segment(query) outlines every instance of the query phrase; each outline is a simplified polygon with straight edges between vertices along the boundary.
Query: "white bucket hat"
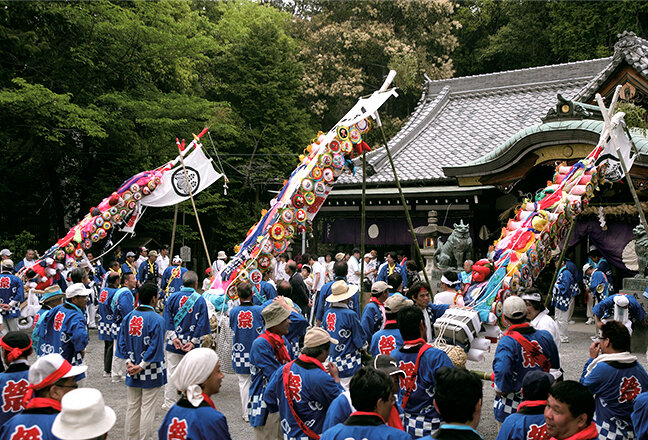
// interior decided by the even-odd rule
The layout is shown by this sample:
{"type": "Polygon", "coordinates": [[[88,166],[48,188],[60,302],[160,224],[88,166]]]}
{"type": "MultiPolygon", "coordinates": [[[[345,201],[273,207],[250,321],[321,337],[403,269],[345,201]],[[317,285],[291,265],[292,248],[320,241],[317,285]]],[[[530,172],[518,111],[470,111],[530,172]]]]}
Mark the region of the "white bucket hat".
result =
{"type": "Polygon", "coordinates": [[[80,388],[71,391],[64,395],[61,401],[61,411],[56,417],[52,425],[51,431],[53,435],[62,440],[80,440],[96,438],[108,432],[115,425],[116,415],[112,408],[105,405],[104,398],[99,390],[92,388],[80,388]]]}
{"type": "Polygon", "coordinates": [[[228,259],[227,258],[226,253],[223,251],[219,251],[217,255],[217,259],[222,260],[228,259]]]}

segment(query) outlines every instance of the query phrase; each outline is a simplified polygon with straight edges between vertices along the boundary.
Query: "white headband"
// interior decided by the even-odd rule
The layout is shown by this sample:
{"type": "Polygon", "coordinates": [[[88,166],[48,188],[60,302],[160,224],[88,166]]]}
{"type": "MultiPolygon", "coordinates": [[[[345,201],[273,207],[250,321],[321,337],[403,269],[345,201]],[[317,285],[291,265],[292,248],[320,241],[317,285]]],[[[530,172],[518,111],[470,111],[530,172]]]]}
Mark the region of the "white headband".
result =
{"type": "Polygon", "coordinates": [[[441,281],[442,283],[448,285],[453,286],[459,283],[459,280],[452,282],[449,280],[443,275],[442,274],[441,281]]]}

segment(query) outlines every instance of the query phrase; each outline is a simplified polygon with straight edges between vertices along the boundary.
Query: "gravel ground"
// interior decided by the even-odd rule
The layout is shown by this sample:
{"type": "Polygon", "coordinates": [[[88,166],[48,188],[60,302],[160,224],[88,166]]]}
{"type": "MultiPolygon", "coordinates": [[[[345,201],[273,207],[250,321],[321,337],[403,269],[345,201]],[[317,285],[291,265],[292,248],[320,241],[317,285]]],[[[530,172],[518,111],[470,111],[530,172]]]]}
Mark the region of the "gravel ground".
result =
{"type": "MultiPolygon", "coordinates": [[[[102,391],[107,405],[111,406],[117,414],[117,423],[108,436],[112,439],[122,439],[126,405],[125,385],[112,383],[109,378],[102,377],[103,342],[98,340],[96,330],[91,330],[90,343],[87,352],[86,361],[89,366],[89,373],[85,386],[96,387],[102,391]]],[[[242,420],[237,377],[233,374],[226,374],[220,392],[214,400],[217,408],[226,415],[231,435],[234,440],[247,440],[253,438],[253,432],[250,425],[242,420]]],[[[590,337],[594,332],[594,326],[586,326],[583,319],[576,318],[577,323],[570,326],[570,343],[562,345],[561,350],[562,365],[567,379],[578,380],[585,362],[588,358],[588,349],[591,342],[590,337]]],[[[484,389],[484,402],[481,420],[478,430],[484,439],[489,440],[496,438],[497,429],[492,410],[492,404],[494,393],[490,382],[485,382],[484,389]]],[[[468,362],[467,368],[490,372],[495,350],[494,344],[485,361],[481,362],[468,362]]],[[[644,353],[636,353],[641,363],[646,367],[646,358],[644,353]]],[[[156,419],[160,425],[164,414],[161,407],[156,419]]]]}

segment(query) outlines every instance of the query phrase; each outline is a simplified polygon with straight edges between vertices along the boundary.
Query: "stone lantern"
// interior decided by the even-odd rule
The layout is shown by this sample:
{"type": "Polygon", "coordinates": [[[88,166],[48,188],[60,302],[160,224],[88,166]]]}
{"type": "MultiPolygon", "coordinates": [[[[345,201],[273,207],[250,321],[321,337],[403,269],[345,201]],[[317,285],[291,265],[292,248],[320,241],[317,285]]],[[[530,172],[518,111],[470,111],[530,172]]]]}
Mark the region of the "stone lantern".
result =
{"type": "Polygon", "coordinates": [[[419,236],[425,237],[424,246],[421,250],[422,255],[426,261],[426,265],[425,270],[431,278],[435,278],[434,274],[437,269],[434,259],[434,255],[438,237],[443,234],[447,235],[452,233],[453,229],[449,227],[437,225],[437,212],[433,210],[428,212],[428,225],[415,228],[414,232],[419,236]]]}

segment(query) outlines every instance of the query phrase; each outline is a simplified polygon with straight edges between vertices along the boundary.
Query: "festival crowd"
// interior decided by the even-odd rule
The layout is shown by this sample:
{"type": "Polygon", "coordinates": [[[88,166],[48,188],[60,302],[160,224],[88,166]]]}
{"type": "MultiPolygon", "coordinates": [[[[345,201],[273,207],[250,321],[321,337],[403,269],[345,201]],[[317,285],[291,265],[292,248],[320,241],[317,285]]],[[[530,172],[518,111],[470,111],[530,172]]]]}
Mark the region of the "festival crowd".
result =
{"type": "Polygon", "coordinates": [[[579,271],[570,260],[561,261],[550,302],[556,317],[552,318],[538,289],[524,288],[504,300],[501,312],[504,332],[498,336],[491,377],[480,377],[464,368],[453,350],[468,351],[469,347],[438,344],[438,323],[447,311],[470,311],[473,287],[493,274],[492,260],[465,261],[464,272],[444,271],[438,293],[420,276],[417,265],[399,252],[388,252],[381,263],[375,250],[362,256],[359,249],[319,257],[313,254],[277,257],[258,283],[238,283],[235,301],[210,287],[214,276],[225,268],[228,256],[222,251],[201,282],[197,273],[187,269],[179,256],[170,257],[167,246],[158,251],[141,248],[138,253],[116,250],[106,268],[89,251],[81,262],[38,260],[32,249],[14,266],[10,249],[0,250],[0,306],[2,363],[0,377],[0,439],[18,440],[123,438],[132,439],[231,439],[226,418],[214,405],[224,376],[220,366],[230,362],[240,388],[241,416],[252,426],[255,439],[384,439],[482,439],[477,431],[483,404],[492,405],[500,428],[496,440],[529,439],[585,440],[592,439],[648,439],[648,374],[630,351],[632,325],[647,318],[636,298],[614,292],[609,265],[596,249],[591,249],[589,262],[579,271]],[[565,379],[561,368],[560,345],[569,342],[568,327],[575,297],[583,287],[588,297],[588,322],[598,328],[579,381],[565,379]],[[104,343],[103,375],[126,387],[126,416],[122,427],[116,427],[116,413],[105,404],[101,392],[93,388],[84,360],[91,328],[104,343]],[[211,334],[231,330],[231,359],[219,359],[211,334]],[[496,392],[495,402],[483,402],[482,379],[491,382],[496,392]],[[165,414],[161,427],[154,423],[160,405],[165,414]],[[362,309],[363,289],[372,295],[362,309]]]}

